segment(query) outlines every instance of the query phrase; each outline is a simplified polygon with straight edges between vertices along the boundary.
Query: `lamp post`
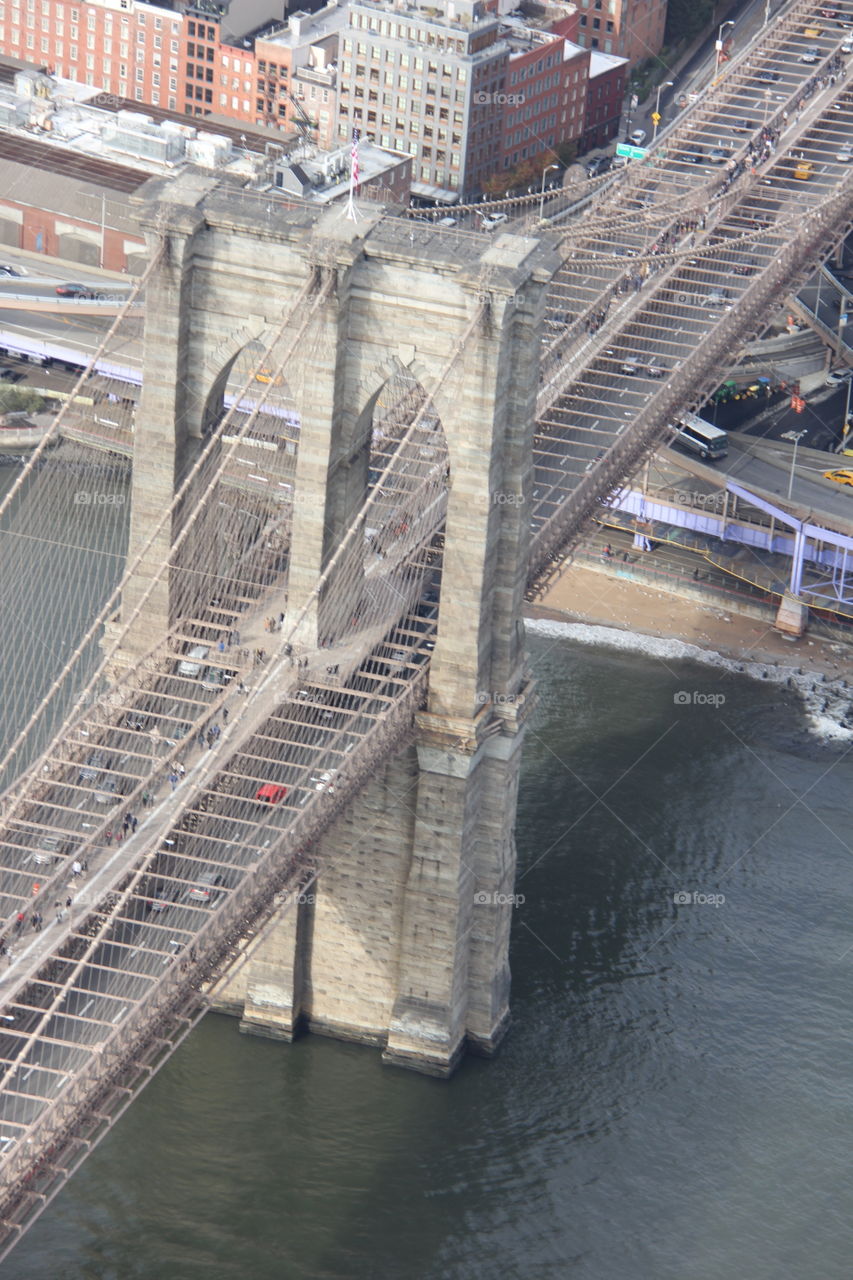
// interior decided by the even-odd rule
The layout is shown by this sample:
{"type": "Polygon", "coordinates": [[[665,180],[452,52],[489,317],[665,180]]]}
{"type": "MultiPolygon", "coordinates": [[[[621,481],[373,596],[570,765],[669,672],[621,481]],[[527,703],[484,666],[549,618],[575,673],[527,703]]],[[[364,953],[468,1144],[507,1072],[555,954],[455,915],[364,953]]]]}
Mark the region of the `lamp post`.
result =
{"type": "Polygon", "coordinates": [[[655,111],[653,119],[653,134],[652,141],[654,141],[657,135],[660,118],[660,100],[662,89],[673,86],[675,82],[669,81],[658,86],[656,94],[656,102],[655,111]]]}
{"type": "Polygon", "coordinates": [[[787,494],[787,500],[791,499],[796,462],[797,450],[800,440],[807,434],[807,430],[802,430],[798,432],[785,432],[781,438],[792,440],[794,444],[787,494]]]}
{"type": "Polygon", "coordinates": [[[716,55],[715,62],[714,82],[717,78],[719,73],[720,58],[723,48],[723,44],[722,33],[727,26],[735,26],[734,20],[727,20],[721,24],[718,30],[717,38],[715,44],[716,55]]]}
{"type": "Polygon", "coordinates": [[[546,175],[549,171],[559,169],[560,165],[551,165],[544,167],[542,174],[539,210],[539,220],[541,223],[543,216],[545,185],[545,181],[546,175]]]}

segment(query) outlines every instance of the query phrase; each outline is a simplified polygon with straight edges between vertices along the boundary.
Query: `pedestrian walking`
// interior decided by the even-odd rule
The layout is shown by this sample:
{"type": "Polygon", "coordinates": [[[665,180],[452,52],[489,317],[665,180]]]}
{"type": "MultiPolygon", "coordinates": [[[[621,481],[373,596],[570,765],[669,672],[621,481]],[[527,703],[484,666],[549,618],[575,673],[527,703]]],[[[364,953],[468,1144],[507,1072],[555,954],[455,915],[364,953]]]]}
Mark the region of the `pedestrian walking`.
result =
{"type": "Polygon", "coordinates": [[[135,834],[138,825],[138,821],[135,815],[132,819],[131,824],[133,834],[135,834]]]}
{"type": "Polygon", "coordinates": [[[105,842],[108,848],[112,844],[113,835],[112,830],[107,830],[105,834],[105,842]]]}
{"type": "Polygon", "coordinates": [[[37,931],[37,913],[33,912],[30,919],[31,926],[33,931],[37,931]]]}
{"type": "Polygon", "coordinates": [[[197,742],[200,749],[204,749],[205,745],[205,736],[203,731],[200,731],[197,736],[197,742]]]}
{"type": "Polygon", "coordinates": [[[82,872],[82,865],[79,860],[75,860],[72,864],[72,876],[76,879],[82,872]]]}
{"type": "Polygon", "coordinates": [[[72,905],[73,898],[70,894],[66,899],[65,905],[66,909],[70,909],[72,905]]]}
{"type": "Polygon", "coordinates": [[[231,634],[231,644],[239,646],[240,644],[240,635],[239,630],[234,629],[231,634]]]}
{"type": "Polygon", "coordinates": [[[174,792],[178,784],[179,778],[177,773],[173,769],[168,776],[168,779],[171,785],[172,794],[174,792]]]}
{"type": "Polygon", "coordinates": [[[281,612],[279,616],[279,628],[283,627],[285,619],[285,613],[281,612]]]}
{"type": "Polygon", "coordinates": [[[130,819],[128,814],[124,819],[122,824],[124,835],[126,836],[131,824],[130,819]]]}
{"type": "Polygon", "coordinates": [[[38,910],[35,914],[35,918],[36,922],[35,926],[36,932],[41,932],[42,927],[43,923],[43,914],[38,910]]]}
{"type": "Polygon", "coordinates": [[[218,645],[218,652],[224,655],[226,647],[224,639],[220,638],[218,645]]]}
{"type": "Polygon", "coordinates": [[[228,715],[229,715],[229,711],[227,707],[223,707],[222,712],[223,723],[227,723],[228,715]]]}
{"type": "Polygon", "coordinates": [[[183,780],[186,774],[186,767],[180,762],[176,764],[175,768],[180,780],[183,780]]]}
{"type": "Polygon", "coordinates": [[[89,869],[88,864],[88,860],[83,858],[82,863],[82,874],[87,874],[89,869]]]}
{"type": "Polygon", "coordinates": [[[60,923],[62,919],[62,906],[60,901],[55,901],[55,913],[56,922],[60,923]]]}
{"type": "Polygon", "coordinates": [[[11,967],[14,957],[13,949],[9,946],[7,949],[8,962],[8,966],[11,967]]]}

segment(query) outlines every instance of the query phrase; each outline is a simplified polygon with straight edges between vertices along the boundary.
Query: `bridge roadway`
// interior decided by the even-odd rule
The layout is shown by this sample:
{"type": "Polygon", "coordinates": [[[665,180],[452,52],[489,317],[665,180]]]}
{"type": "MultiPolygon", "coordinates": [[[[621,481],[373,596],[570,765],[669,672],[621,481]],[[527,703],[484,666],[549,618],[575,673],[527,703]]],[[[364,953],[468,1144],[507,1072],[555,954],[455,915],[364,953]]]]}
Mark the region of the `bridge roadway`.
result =
{"type": "MultiPolygon", "coordinates": [[[[46,924],[7,969],[0,1060],[6,1072],[0,1099],[0,1161],[7,1249],[36,1216],[201,1011],[204,986],[239,950],[239,940],[270,907],[274,891],[303,884],[314,872],[303,853],[409,726],[425,686],[436,603],[437,535],[423,529],[408,554],[404,615],[374,634],[349,637],[321,679],[326,652],[307,655],[310,669],[295,689],[290,656],[273,651],[267,671],[249,695],[233,694],[234,681],[254,681],[244,652],[209,655],[198,678],[179,671],[188,643],[224,635],[269,608],[267,599],[217,598],[83,715],[20,782],[8,812],[2,888],[16,907],[38,874],[40,902],[64,901],[72,856],[87,857],[90,887],[72,905],[70,918],[46,924]],[[137,832],[113,852],[117,826],[126,807],[140,820],[137,832]],[[263,783],[289,787],[278,803],[261,808],[254,795],[263,783]],[[183,760],[187,775],[172,795],[166,772],[183,760]],[[211,747],[200,745],[215,716],[221,734],[211,747]],[[142,806],[142,794],[154,792],[154,805],[142,806]]],[[[810,97],[798,124],[794,105],[806,73],[820,72],[841,42],[840,31],[805,40],[800,28],[817,17],[814,5],[794,4],[769,33],[765,52],[729,76],[667,140],[665,155],[628,173],[618,191],[573,228],[571,255],[552,292],[550,362],[543,365],[534,508],[533,575],[582,528],[591,510],[665,433],[667,424],[751,326],[760,326],[771,300],[840,233],[849,208],[849,181],[827,159],[820,160],[807,184],[792,177],[791,147],[823,158],[850,113],[849,91],[838,79],[810,97]],[[686,157],[699,141],[739,127],[733,107],[772,123],[788,109],[788,130],[774,156],[743,172],[725,193],[686,157]],[[768,62],[788,58],[792,74],[760,85],[768,62]],[[815,67],[798,65],[798,49],[820,42],[824,60],[815,67]],[[627,266],[644,281],[635,293],[618,293],[627,266]],[[702,299],[718,286],[731,291],[717,304],[702,299]],[[651,349],[667,377],[650,375],[651,349]],[[676,223],[706,216],[695,231],[676,223]]],[[[391,579],[403,561],[384,568],[391,579]]]]}
{"type": "Polygon", "coordinates": [[[567,260],[553,284],[538,406],[531,575],[541,572],[622,476],[631,471],[685,408],[698,407],[753,330],[761,330],[783,294],[780,281],[798,282],[831,241],[849,222],[853,179],[845,163],[834,159],[840,144],[853,131],[853,95],[845,80],[841,30],[824,31],[821,61],[808,69],[820,79],[802,100],[802,31],[806,22],[825,27],[813,6],[795,5],[788,13],[767,56],[734,67],[718,89],[704,98],[691,121],[670,134],[652,166],[636,165],[619,191],[572,228],[567,260]],[[714,168],[712,177],[689,158],[712,143],[731,156],[725,169],[714,168]],[[758,149],[762,125],[749,132],[764,116],[777,134],[771,149],[749,157],[748,146],[758,149]],[[781,92],[786,77],[774,66],[800,67],[800,75],[781,92]],[[794,176],[800,165],[809,166],[806,180],[794,176]],[[772,83],[773,111],[763,101],[772,83]]]}

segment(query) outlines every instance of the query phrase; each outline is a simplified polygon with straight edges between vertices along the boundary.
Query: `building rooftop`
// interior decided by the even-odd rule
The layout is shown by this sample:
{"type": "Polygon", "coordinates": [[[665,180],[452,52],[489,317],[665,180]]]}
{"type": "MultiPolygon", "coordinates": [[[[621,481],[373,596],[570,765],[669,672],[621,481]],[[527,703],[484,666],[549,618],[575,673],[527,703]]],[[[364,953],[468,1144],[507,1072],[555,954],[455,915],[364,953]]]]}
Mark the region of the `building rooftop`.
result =
{"type": "MultiPolygon", "coordinates": [[[[328,204],[347,195],[349,190],[350,176],[351,148],[348,144],[331,152],[323,152],[312,146],[297,149],[293,154],[276,166],[275,188],[292,195],[297,195],[313,203],[328,204]]],[[[372,182],[413,158],[407,153],[390,151],[363,140],[359,144],[359,168],[360,186],[372,182]]]]}
{"type": "Polygon", "coordinates": [[[619,66],[627,66],[628,60],[614,55],[602,53],[597,50],[590,50],[590,56],[589,79],[613,70],[619,66]]]}
{"type": "Polygon", "coordinates": [[[337,0],[331,0],[324,7],[312,13],[300,11],[291,14],[287,24],[264,34],[258,33],[258,37],[266,44],[272,44],[280,47],[293,49],[317,42],[324,38],[338,33],[348,26],[349,18],[349,7],[345,0],[342,4],[337,0]]]}

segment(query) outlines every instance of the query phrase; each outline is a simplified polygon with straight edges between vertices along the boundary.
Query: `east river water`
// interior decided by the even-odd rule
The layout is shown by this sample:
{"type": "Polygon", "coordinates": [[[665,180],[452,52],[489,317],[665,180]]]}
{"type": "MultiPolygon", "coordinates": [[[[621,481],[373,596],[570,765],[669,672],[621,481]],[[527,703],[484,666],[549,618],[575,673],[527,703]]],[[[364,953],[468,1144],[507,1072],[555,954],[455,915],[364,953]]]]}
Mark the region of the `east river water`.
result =
{"type": "Polygon", "coordinates": [[[383,1067],[377,1051],[309,1036],[290,1046],[238,1035],[236,1021],[210,1015],[168,1064],[0,1270],[0,1280],[536,1280],[848,1280],[853,1272],[853,767],[846,742],[821,740],[794,691],[685,661],[590,647],[542,635],[530,638],[540,700],[526,748],[518,828],[520,870],[512,940],[513,1026],[494,1061],[467,1059],[453,1081],[442,1082],[383,1067]]]}

